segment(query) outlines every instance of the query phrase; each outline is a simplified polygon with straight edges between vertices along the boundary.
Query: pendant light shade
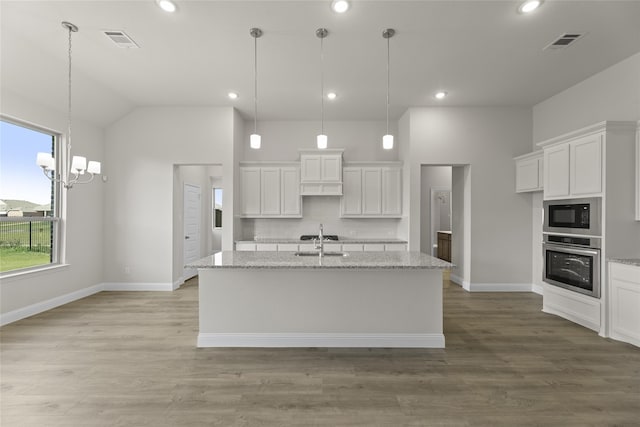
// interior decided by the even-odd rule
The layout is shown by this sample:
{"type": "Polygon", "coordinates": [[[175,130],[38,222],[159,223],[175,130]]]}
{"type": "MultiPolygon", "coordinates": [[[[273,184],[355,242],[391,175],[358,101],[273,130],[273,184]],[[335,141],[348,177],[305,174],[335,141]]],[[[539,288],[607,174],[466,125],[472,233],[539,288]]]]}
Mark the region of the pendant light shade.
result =
{"type": "Polygon", "coordinates": [[[324,74],[323,69],[324,64],[323,43],[324,38],[328,36],[328,30],[324,28],[320,28],[316,30],[316,35],[320,40],[320,47],[321,69],[321,98],[321,133],[317,137],[317,149],[326,149],[328,145],[328,138],[324,131],[324,74]]]}
{"type": "Polygon", "coordinates": [[[261,136],[257,132],[257,38],[261,37],[263,33],[259,28],[250,28],[250,34],[254,39],[254,132],[250,136],[250,148],[255,149],[261,149],[261,136]]]}
{"type": "Polygon", "coordinates": [[[395,30],[390,28],[383,30],[382,36],[387,40],[387,85],[386,108],[386,133],[383,137],[383,149],[389,150],[394,148],[394,136],[389,133],[389,95],[390,57],[390,48],[389,39],[394,36],[395,30]]]}

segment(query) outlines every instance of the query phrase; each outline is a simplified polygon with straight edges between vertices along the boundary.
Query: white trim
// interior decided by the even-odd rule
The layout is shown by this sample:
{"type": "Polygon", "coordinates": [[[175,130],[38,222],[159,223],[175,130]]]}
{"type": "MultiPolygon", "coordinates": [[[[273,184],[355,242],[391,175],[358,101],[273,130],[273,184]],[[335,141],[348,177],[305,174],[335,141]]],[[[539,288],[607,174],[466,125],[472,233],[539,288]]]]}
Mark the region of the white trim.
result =
{"type": "Polygon", "coordinates": [[[82,289],[44,301],[14,310],[0,315],[0,325],[4,325],[32,316],[58,307],[100,292],[104,289],[101,283],[87,288],[82,289]]]}
{"type": "Polygon", "coordinates": [[[184,278],[182,277],[181,277],[177,279],[173,284],[172,290],[176,290],[182,286],[185,282],[184,278]]]}
{"type": "Polygon", "coordinates": [[[104,291],[174,291],[174,284],[170,282],[166,283],[132,282],[107,282],[102,284],[104,291]]]}
{"type": "Polygon", "coordinates": [[[532,292],[532,285],[528,283],[470,283],[470,292],[532,292]]]}
{"type": "Polygon", "coordinates": [[[445,348],[445,338],[443,334],[423,334],[419,333],[413,334],[390,333],[372,334],[319,333],[211,333],[199,333],[197,341],[197,347],[378,347],[401,348],[445,348]]]}
{"type": "Polygon", "coordinates": [[[531,291],[535,293],[540,295],[544,295],[544,288],[543,286],[539,284],[533,283],[531,286],[531,291]]]}
{"type": "Polygon", "coordinates": [[[452,274],[450,274],[450,281],[460,286],[464,289],[468,291],[470,291],[470,284],[469,282],[464,280],[460,277],[456,275],[452,274]]]}

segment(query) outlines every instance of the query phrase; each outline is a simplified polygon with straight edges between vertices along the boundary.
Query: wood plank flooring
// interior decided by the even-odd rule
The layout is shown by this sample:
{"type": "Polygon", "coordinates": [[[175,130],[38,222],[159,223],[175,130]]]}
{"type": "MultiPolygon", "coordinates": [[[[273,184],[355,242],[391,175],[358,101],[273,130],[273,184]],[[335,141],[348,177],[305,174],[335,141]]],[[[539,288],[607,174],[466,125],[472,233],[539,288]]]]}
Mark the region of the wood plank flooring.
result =
{"type": "Polygon", "coordinates": [[[198,325],[197,280],[192,280],[175,292],[104,292],[1,328],[1,427],[64,426],[410,426],[640,426],[640,348],[599,337],[596,333],[541,311],[541,296],[527,293],[469,293],[445,281],[444,327],[447,347],[443,349],[201,349],[195,347],[198,325]]]}

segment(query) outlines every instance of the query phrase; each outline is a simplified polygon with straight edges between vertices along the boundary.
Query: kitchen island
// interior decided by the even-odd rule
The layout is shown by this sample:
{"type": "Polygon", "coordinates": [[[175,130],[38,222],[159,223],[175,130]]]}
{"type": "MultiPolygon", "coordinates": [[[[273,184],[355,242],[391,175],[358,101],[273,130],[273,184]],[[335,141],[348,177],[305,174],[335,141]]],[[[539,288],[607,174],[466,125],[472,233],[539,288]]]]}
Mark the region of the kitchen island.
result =
{"type": "Polygon", "coordinates": [[[443,348],[445,343],[442,322],[442,270],[451,268],[452,264],[419,252],[354,252],[343,255],[328,254],[321,258],[317,256],[297,256],[292,252],[249,252],[223,251],[191,263],[188,267],[199,269],[199,324],[198,347],[402,347],[443,348]]]}

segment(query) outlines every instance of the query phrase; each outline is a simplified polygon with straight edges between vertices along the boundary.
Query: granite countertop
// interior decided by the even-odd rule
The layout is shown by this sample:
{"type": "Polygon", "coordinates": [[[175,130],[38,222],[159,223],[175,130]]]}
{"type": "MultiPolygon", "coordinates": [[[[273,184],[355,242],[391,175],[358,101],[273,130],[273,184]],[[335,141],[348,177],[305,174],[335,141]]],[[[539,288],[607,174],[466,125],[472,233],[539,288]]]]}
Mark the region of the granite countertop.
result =
{"type": "Polygon", "coordinates": [[[609,262],[614,262],[622,264],[631,265],[640,267],[640,259],[632,259],[634,258],[629,259],[611,258],[608,259],[609,262]]]}
{"type": "MultiPolygon", "coordinates": [[[[340,244],[344,243],[348,244],[353,243],[373,243],[371,244],[380,243],[395,243],[404,244],[408,243],[407,241],[393,238],[345,238],[339,237],[339,240],[325,240],[325,243],[333,243],[340,244]]],[[[285,243],[298,244],[313,243],[313,240],[303,240],[292,238],[293,239],[279,238],[260,238],[253,240],[240,240],[235,243],[276,243],[287,244],[285,243]]]]}
{"type": "Polygon", "coordinates": [[[348,256],[326,256],[321,259],[317,255],[309,256],[295,256],[293,252],[279,252],[223,251],[203,258],[187,265],[188,268],[274,268],[286,269],[309,268],[323,268],[374,269],[378,268],[389,269],[448,269],[454,267],[453,264],[420,252],[348,252],[348,256]]]}

